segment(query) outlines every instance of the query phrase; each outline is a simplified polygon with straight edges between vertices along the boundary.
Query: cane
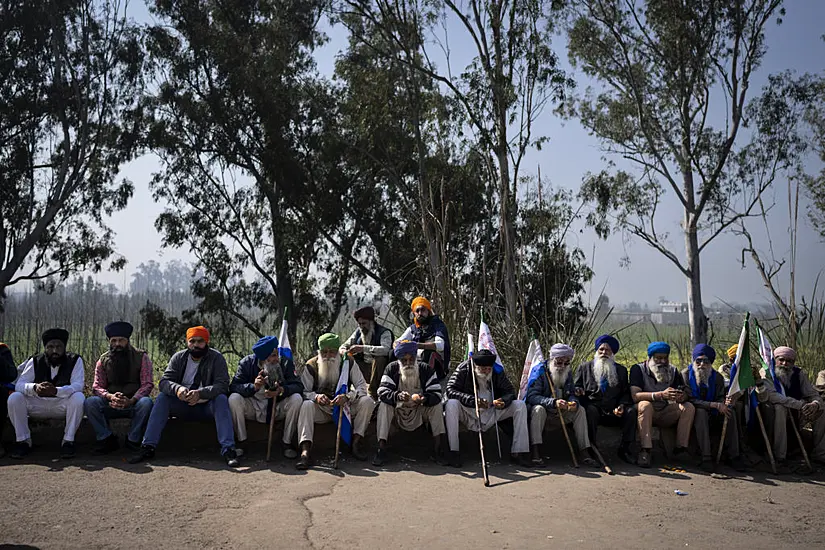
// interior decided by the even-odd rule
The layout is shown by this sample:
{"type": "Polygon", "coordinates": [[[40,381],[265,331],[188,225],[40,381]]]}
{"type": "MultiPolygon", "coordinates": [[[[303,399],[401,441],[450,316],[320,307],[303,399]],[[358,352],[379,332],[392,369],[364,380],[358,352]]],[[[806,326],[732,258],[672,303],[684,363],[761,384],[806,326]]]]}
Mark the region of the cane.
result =
{"type": "Polygon", "coordinates": [[[333,469],[338,469],[338,465],[340,452],[341,430],[342,423],[343,417],[343,405],[339,405],[339,410],[336,441],[335,454],[333,465],[333,469]]]}
{"type": "Polygon", "coordinates": [[[482,473],[485,487],[489,487],[490,483],[487,471],[487,467],[484,452],[484,448],[482,431],[482,427],[478,403],[477,388],[474,362],[471,355],[469,362],[473,384],[475,408],[479,431],[478,430],[479,437],[480,453],[481,457],[482,473]]]}
{"type": "Polygon", "coordinates": [[[591,448],[605,471],[609,475],[614,475],[614,473],[610,466],[606,462],[594,442],[591,442],[591,448]]]}
{"type": "MultiPolygon", "coordinates": [[[[498,422],[497,419],[498,415],[497,413],[497,409],[494,408],[494,419],[496,436],[497,440],[498,454],[500,461],[502,460],[502,456],[500,439],[498,422]]],[[[490,386],[491,394],[491,398],[492,402],[495,402],[494,385],[491,380],[490,386]]]]}
{"type": "Polygon", "coordinates": [[[273,404],[269,428],[268,441],[267,450],[266,461],[270,461],[272,441],[274,428],[276,415],[274,397],[273,399],[273,404]]]}
{"type": "Polygon", "coordinates": [[[777,474],[776,465],[771,443],[768,438],[762,417],[759,407],[757,406],[755,409],[756,414],[766,447],[767,452],[769,457],[772,470],[774,474],[777,474]]]}
{"type": "MultiPolygon", "coordinates": [[[[562,411],[557,409],[558,415],[560,419],[562,430],[570,452],[574,467],[578,468],[578,464],[574,450],[568,433],[566,428],[566,424],[563,417],[562,411]]],[[[554,385],[548,371],[547,365],[544,372],[554,399],[558,399],[556,393],[554,385]]]]}
{"type": "MultiPolygon", "coordinates": [[[[724,445],[729,420],[727,416],[725,416],[723,421],[723,425],[722,430],[720,441],[717,453],[716,462],[718,464],[720,463],[724,445]]],[[[732,409],[731,414],[736,414],[732,409]]]]}
{"type": "Polygon", "coordinates": [[[791,421],[791,424],[805,461],[809,471],[813,470],[806,450],[804,445],[799,431],[795,420],[793,416],[792,411],[788,411],[788,415],[791,421]]]}

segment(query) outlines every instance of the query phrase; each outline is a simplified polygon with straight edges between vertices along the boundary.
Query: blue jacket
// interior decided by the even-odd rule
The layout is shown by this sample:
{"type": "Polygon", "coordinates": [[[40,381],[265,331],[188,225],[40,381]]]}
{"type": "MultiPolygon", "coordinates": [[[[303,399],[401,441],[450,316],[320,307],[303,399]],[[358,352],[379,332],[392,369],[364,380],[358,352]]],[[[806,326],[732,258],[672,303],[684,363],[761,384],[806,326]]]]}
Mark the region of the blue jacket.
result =
{"type": "MultiPolygon", "coordinates": [[[[253,353],[243,358],[239,363],[238,368],[229,386],[230,393],[237,393],[244,397],[251,397],[256,393],[254,382],[261,370],[257,357],[253,353]]],[[[284,392],[277,400],[281,400],[295,393],[303,395],[304,388],[300,379],[296,376],[293,360],[280,355],[280,363],[284,378],[283,386],[284,392]]],[[[269,422],[273,405],[273,399],[269,399],[267,410],[267,422],[269,422]]]]}
{"type": "MultiPolygon", "coordinates": [[[[545,368],[541,366],[541,371],[538,377],[529,387],[525,399],[529,408],[538,405],[544,406],[547,409],[556,409],[555,400],[552,396],[545,372],[545,368]]],[[[563,388],[556,388],[556,392],[560,399],[567,401],[573,401],[579,404],[579,400],[574,395],[574,390],[572,373],[569,373],[563,388]]]]}

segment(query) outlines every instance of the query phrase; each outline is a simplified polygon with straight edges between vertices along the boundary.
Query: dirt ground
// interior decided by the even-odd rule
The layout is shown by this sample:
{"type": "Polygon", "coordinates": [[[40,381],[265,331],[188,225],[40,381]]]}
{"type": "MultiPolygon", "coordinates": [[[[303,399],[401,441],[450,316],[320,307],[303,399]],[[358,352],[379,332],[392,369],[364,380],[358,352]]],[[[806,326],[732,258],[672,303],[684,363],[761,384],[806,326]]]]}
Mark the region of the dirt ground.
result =
{"type": "MultiPolygon", "coordinates": [[[[551,461],[546,469],[534,470],[498,463],[495,436],[485,438],[490,460],[491,487],[484,488],[479,471],[477,438],[462,433],[464,467],[457,471],[428,462],[428,437],[419,433],[394,449],[393,461],[380,470],[345,455],[338,472],[331,468],[331,430],[318,430],[317,468],[300,473],[273,446],[274,461],[264,462],[266,434],[263,429],[253,429],[243,467],[236,471],[227,470],[218,456],[212,427],[170,423],[155,459],[146,464],[128,465],[123,450],[101,459],[90,454],[93,437],[84,425],[78,440],[78,457],[69,461],[56,459],[60,430],[46,429],[34,434],[37,451],[22,461],[0,458],[0,548],[4,544],[46,548],[90,548],[154,547],[169,548],[336,548],[366,546],[402,548],[714,548],[825,548],[825,474],[777,476],[757,471],[742,475],[722,468],[723,477],[713,477],[689,465],[684,472],[656,468],[645,470],[610,459],[617,473],[613,477],[593,468],[572,469],[561,437],[550,442],[551,461]],[[677,488],[689,495],[675,496],[677,488]]],[[[657,455],[657,466],[678,466],[657,455]]],[[[7,430],[4,438],[7,448],[11,440],[7,430]]]]}

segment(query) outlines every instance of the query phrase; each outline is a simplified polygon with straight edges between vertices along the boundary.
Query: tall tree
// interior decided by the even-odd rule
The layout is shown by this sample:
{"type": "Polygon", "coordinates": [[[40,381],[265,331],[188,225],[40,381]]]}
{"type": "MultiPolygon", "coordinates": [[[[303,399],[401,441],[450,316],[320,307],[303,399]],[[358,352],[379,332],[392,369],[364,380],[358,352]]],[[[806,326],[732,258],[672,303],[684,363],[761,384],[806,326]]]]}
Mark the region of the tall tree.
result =
{"type": "MultiPolygon", "coordinates": [[[[0,3],[0,197],[0,313],[7,288],[23,280],[64,279],[74,272],[91,269],[97,271],[113,254],[112,233],[103,218],[123,208],[132,194],[132,183],[117,178],[119,167],[135,153],[135,122],[141,118],[138,99],[141,92],[143,54],[135,26],[125,17],[126,5],[115,1],[91,0],[38,1],[7,0],[0,3]]],[[[110,270],[122,268],[126,259],[117,256],[109,265],[110,270]]]]}
{"type": "Polygon", "coordinates": [[[608,152],[623,158],[639,169],[638,175],[614,169],[585,177],[582,194],[597,204],[597,213],[591,219],[601,237],[611,231],[610,214],[616,227],[630,232],[670,260],[687,279],[691,339],[694,343],[707,341],[708,325],[702,302],[701,253],[715,238],[745,216],[749,216],[795,145],[776,125],[753,124],[750,141],[745,144],[746,108],[751,95],[752,80],[767,50],[765,29],[783,15],[782,0],[745,0],[733,2],[665,0],[657,1],[607,0],[574,0],[571,4],[571,20],[568,32],[570,59],[599,84],[579,98],[571,112],[602,141],[608,152]],[[675,198],[683,214],[680,228],[684,241],[685,254],[680,258],[668,240],[668,230],[663,228],[663,201],[666,190],[675,198]]]}
{"type": "MultiPolygon", "coordinates": [[[[345,13],[356,15],[381,33],[359,35],[361,26],[350,26],[354,36],[381,53],[415,70],[412,79],[425,77],[444,87],[464,109],[469,131],[474,134],[490,174],[494,175],[498,200],[500,266],[499,270],[506,320],[514,322],[521,302],[518,281],[518,245],[516,231],[521,162],[527,150],[541,145],[545,138],[534,134],[533,123],[546,104],[559,97],[569,83],[557,66],[557,59],[550,46],[557,15],[554,3],[548,0],[526,0],[518,2],[470,0],[460,3],[449,0],[426,1],[414,0],[344,0],[340,3],[345,13]],[[460,35],[473,46],[473,59],[458,75],[452,74],[447,43],[456,37],[438,35],[438,30],[448,28],[450,22],[457,23],[460,35]],[[442,44],[447,60],[445,66],[438,67],[427,49],[427,43],[442,44]]],[[[433,183],[422,173],[419,182],[422,196],[426,198],[433,183]]]]}

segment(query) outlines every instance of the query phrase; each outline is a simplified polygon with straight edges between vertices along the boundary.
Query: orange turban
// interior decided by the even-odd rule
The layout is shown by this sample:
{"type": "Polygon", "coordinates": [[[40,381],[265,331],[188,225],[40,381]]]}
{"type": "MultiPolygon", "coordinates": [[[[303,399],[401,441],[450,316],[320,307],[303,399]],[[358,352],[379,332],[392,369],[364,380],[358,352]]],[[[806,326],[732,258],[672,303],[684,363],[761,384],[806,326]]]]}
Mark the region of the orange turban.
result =
{"type": "Polygon", "coordinates": [[[729,348],[728,349],[726,353],[730,361],[733,361],[736,357],[738,350],[738,344],[735,344],[729,348]]]}
{"type": "Polygon", "coordinates": [[[429,300],[422,296],[419,296],[412,300],[411,306],[411,310],[414,312],[418,307],[422,306],[426,307],[432,314],[432,308],[431,304],[429,300]]]}
{"type": "Polygon", "coordinates": [[[210,334],[207,328],[203,326],[195,326],[187,329],[186,334],[186,341],[194,337],[201,337],[208,343],[210,338],[210,334]]]}

